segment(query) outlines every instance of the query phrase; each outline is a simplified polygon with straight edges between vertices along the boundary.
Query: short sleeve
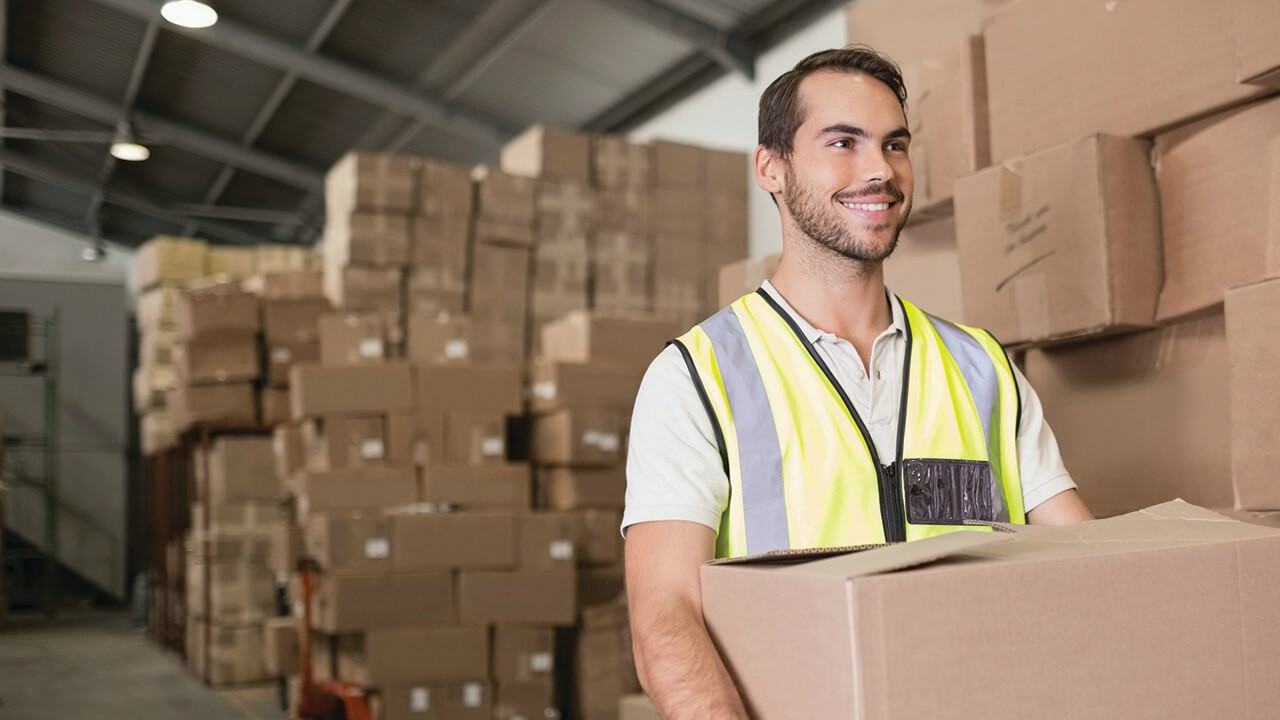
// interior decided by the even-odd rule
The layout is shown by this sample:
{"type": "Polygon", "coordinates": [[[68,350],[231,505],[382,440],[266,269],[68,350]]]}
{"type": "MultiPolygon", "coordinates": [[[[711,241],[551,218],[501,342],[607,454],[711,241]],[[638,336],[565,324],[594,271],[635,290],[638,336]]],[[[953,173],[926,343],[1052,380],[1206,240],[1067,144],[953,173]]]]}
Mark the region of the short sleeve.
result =
{"type": "Polygon", "coordinates": [[[679,348],[671,344],[652,362],[642,381],[633,410],[626,470],[627,483],[622,532],[630,525],[649,521],[681,520],[699,523],[718,531],[722,514],[728,502],[729,482],[723,468],[711,420],[698,394],[688,367],[679,348]]]}
{"type": "Polygon", "coordinates": [[[1013,368],[1021,399],[1022,409],[1017,441],[1021,482],[1023,491],[1025,512],[1029,512],[1038,505],[1058,494],[1076,487],[1063,463],[1055,435],[1045,419],[1041,403],[1034,389],[1019,368],[1013,368]]]}

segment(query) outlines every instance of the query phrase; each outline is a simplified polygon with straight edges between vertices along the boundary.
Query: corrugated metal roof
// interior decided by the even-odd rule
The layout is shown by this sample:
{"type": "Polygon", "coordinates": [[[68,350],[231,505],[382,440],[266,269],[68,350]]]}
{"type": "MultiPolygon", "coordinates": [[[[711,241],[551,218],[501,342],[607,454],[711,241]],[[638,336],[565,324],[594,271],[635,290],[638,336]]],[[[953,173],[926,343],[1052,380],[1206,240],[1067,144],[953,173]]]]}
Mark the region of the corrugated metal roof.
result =
{"type": "Polygon", "coordinates": [[[16,208],[30,208],[68,217],[81,217],[85,213],[88,203],[88,197],[45,182],[20,176],[13,176],[6,180],[4,188],[4,202],[16,208]]]}
{"type": "Polygon", "coordinates": [[[325,168],[343,155],[370,123],[383,112],[380,108],[304,80],[298,82],[259,139],[258,146],[286,156],[299,158],[312,165],[325,168]]]}
{"type": "Polygon", "coordinates": [[[333,4],[333,0],[218,0],[216,8],[221,16],[269,34],[293,41],[299,44],[305,41],[333,4]]]}
{"type": "Polygon", "coordinates": [[[418,0],[367,0],[354,3],[322,47],[323,52],[362,67],[370,68],[407,82],[412,82],[428,65],[483,9],[487,2],[422,2],[418,0]]]}
{"type": "Polygon", "coordinates": [[[178,148],[164,145],[150,145],[151,158],[144,162],[116,162],[116,182],[112,187],[135,194],[146,194],[151,198],[164,204],[177,203],[201,203],[208,187],[213,181],[221,166],[218,162],[186,152],[178,148]]]}
{"type": "Polygon", "coordinates": [[[117,101],[123,96],[137,50],[144,34],[146,23],[88,0],[9,0],[7,62],[48,76],[62,82],[117,101]]]}
{"type": "Polygon", "coordinates": [[[221,198],[221,204],[234,207],[257,207],[291,211],[297,208],[305,196],[304,192],[296,188],[250,173],[241,171],[234,174],[221,198]]]}
{"type": "Polygon", "coordinates": [[[740,23],[771,4],[773,0],[652,0],[657,3],[684,13],[689,16],[699,19],[712,26],[724,30],[731,30],[740,23]]]}

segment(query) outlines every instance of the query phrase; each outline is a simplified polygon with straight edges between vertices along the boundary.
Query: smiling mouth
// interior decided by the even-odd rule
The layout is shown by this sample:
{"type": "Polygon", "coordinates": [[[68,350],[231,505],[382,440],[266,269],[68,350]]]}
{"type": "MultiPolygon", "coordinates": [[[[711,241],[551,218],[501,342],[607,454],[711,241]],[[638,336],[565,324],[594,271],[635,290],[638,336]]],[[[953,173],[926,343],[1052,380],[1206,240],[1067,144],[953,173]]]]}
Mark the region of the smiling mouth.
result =
{"type": "Polygon", "coordinates": [[[887,210],[895,204],[895,202],[862,203],[852,202],[840,201],[841,205],[849,209],[870,212],[877,212],[887,210]]]}

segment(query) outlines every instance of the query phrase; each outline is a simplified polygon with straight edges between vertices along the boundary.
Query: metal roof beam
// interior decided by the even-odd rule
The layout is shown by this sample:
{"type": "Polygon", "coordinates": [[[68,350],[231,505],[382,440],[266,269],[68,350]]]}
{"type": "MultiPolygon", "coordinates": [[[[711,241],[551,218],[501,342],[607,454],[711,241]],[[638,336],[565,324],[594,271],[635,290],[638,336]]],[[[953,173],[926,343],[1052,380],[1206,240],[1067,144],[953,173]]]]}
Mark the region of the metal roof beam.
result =
{"type": "MultiPolygon", "coordinates": [[[[244,148],[237,144],[181,123],[149,115],[136,110],[133,114],[135,124],[149,135],[159,136],[167,143],[204,157],[228,164],[275,179],[293,186],[310,190],[323,188],[323,174],[307,166],[258,150],[244,148]]],[[[121,114],[121,106],[111,101],[86,93],[43,76],[3,64],[0,68],[0,81],[6,89],[105,123],[115,123],[121,114]]]]}
{"type": "Polygon", "coordinates": [[[727,70],[738,73],[749,79],[754,79],[755,55],[746,39],[740,35],[720,29],[653,0],[600,0],[606,4],[642,22],[671,35],[687,41],[727,70]]]}
{"type": "MultiPolygon", "coordinates": [[[[96,181],[9,150],[0,150],[0,161],[12,172],[61,187],[90,197],[97,189],[96,181]]],[[[151,198],[117,191],[106,191],[104,202],[114,205],[180,226],[184,223],[186,218],[173,212],[151,198]]],[[[243,232],[235,228],[206,222],[206,234],[237,244],[253,245],[263,243],[267,238],[243,232]]]]}
{"type": "MultiPolygon", "coordinates": [[[[9,15],[8,0],[0,0],[0,65],[7,63],[7,33],[9,15]]],[[[6,89],[2,82],[0,82],[0,129],[7,124],[5,96],[6,89]]],[[[3,204],[5,168],[0,164],[0,204],[3,204]]],[[[4,148],[4,140],[0,136],[0,149],[4,148]]]]}
{"type": "MultiPolygon", "coordinates": [[[[293,72],[310,81],[410,117],[422,119],[483,143],[498,144],[518,130],[502,126],[490,120],[468,113],[385,77],[342,62],[322,57],[230,21],[223,19],[211,27],[195,30],[172,27],[173,31],[183,33],[197,40],[280,70],[293,72]]],[[[98,3],[146,20],[157,17],[161,5],[153,0],[93,0],[98,3]]]]}

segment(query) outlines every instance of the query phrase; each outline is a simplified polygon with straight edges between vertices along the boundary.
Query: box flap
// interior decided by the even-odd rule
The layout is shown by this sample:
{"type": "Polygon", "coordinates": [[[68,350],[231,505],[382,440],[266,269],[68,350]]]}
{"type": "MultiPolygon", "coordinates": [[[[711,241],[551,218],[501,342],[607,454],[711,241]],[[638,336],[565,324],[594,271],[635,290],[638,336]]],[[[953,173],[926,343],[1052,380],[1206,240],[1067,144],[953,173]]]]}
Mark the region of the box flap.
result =
{"type": "Polygon", "coordinates": [[[991,531],[975,530],[954,532],[913,542],[899,543],[816,560],[778,570],[782,573],[805,575],[822,575],[854,578],[897,571],[919,566],[951,556],[968,553],[979,548],[1008,541],[1015,538],[1018,534],[1001,532],[999,527],[991,531]]]}
{"type": "Polygon", "coordinates": [[[865,545],[844,546],[829,548],[817,548],[780,550],[735,557],[712,560],[706,564],[715,565],[776,565],[805,563],[814,560],[839,555],[843,555],[877,548],[886,547],[886,544],[867,544],[865,545]]]}

